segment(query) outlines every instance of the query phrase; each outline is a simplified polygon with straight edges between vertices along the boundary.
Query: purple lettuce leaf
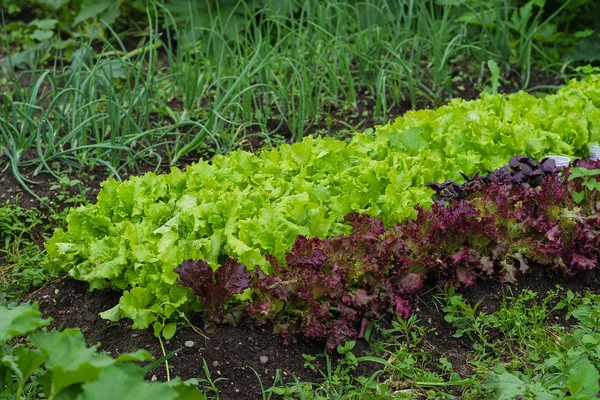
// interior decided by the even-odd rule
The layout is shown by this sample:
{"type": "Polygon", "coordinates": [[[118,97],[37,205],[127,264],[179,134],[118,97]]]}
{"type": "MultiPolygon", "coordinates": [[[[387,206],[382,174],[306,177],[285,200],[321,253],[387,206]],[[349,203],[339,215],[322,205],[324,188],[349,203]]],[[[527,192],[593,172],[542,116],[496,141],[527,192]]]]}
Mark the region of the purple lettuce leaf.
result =
{"type": "Polygon", "coordinates": [[[215,289],[223,296],[229,297],[235,294],[241,294],[247,287],[248,289],[251,279],[250,274],[246,269],[245,265],[240,264],[236,259],[230,258],[221,266],[216,270],[214,274],[216,281],[215,289]]]}
{"type": "Polygon", "coordinates": [[[225,313],[224,306],[226,301],[235,294],[239,294],[249,287],[251,280],[250,275],[245,266],[237,262],[237,259],[229,259],[214,272],[209,264],[201,260],[186,260],[175,269],[175,272],[179,274],[180,278],[179,283],[193,290],[195,295],[203,300],[205,320],[211,320],[215,322],[221,322],[225,313]]]}
{"type": "Polygon", "coordinates": [[[210,265],[204,261],[200,260],[194,260],[190,259],[183,262],[173,270],[180,275],[178,283],[182,284],[187,287],[193,290],[196,296],[204,300],[209,297],[209,293],[214,286],[214,281],[213,271],[210,265]]]}

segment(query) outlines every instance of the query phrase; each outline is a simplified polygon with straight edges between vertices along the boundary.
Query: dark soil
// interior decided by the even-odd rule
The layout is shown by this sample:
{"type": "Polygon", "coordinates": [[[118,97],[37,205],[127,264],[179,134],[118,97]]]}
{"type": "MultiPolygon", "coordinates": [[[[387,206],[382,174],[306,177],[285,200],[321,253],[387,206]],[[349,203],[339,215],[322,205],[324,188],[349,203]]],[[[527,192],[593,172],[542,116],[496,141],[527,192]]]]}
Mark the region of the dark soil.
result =
{"type": "MultiPolygon", "coordinates": [[[[169,361],[172,376],[207,379],[202,366],[206,363],[212,379],[225,378],[216,382],[221,399],[255,399],[261,397],[261,381],[266,389],[273,384],[276,372],[280,370],[285,381],[290,381],[293,374],[301,381],[319,382],[322,377],[317,373],[305,368],[303,354],[316,355],[324,351],[323,343],[309,342],[301,339],[296,344],[284,345],[281,338],[273,335],[270,327],[258,328],[247,326],[232,327],[220,326],[205,339],[190,327],[181,327],[173,339],[165,343],[165,352],[177,351],[169,361]]],[[[64,278],[49,283],[28,296],[28,300],[37,301],[44,316],[55,318],[52,327],[79,327],[90,342],[100,344],[100,350],[108,352],[113,356],[140,348],[147,349],[157,358],[162,355],[159,343],[151,330],[132,330],[130,322],[111,323],[100,318],[98,313],[112,307],[118,303],[120,294],[111,290],[89,292],[87,283],[64,278]]],[[[595,270],[571,279],[552,278],[541,268],[533,268],[530,274],[522,277],[517,285],[501,285],[494,281],[481,281],[470,288],[459,291],[470,304],[481,302],[480,310],[489,313],[496,311],[504,295],[517,295],[522,289],[530,289],[538,293],[541,298],[557,284],[577,292],[587,290],[600,292],[600,272],[595,270]]],[[[435,298],[441,292],[432,286],[418,301],[417,315],[421,325],[434,330],[425,341],[425,349],[433,361],[445,356],[452,364],[454,370],[464,377],[471,376],[473,372],[468,362],[473,343],[467,338],[452,338],[454,331],[444,320],[435,298]]],[[[150,372],[147,378],[163,381],[167,378],[164,364],[150,372]]],[[[358,373],[370,375],[377,365],[363,365],[358,373]]],[[[363,354],[370,348],[366,342],[359,341],[357,354],[363,354]]],[[[192,325],[203,327],[201,319],[192,319],[192,325]]]]}
{"type": "MultiPolygon", "coordinates": [[[[164,343],[166,352],[178,351],[169,361],[172,376],[178,376],[183,379],[194,378],[206,378],[203,368],[204,362],[208,366],[212,380],[221,379],[216,383],[222,399],[251,399],[260,397],[260,383],[254,372],[258,373],[265,387],[272,385],[276,369],[280,369],[284,377],[290,378],[292,373],[301,380],[316,381],[319,375],[303,368],[303,354],[317,354],[323,351],[323,344],[301,341],[292,346],[284,346],[281,339],[273,336],[268,327],[254,328],[247,326],[234,327],[221,325],[206,339],[189,327],[180,327],[173,339],[164,343]]],[[[132,330],[130,322],[112,323],[101,319],[97,314],[117,304],[121,294],[110,290],[90,292],[86,283],[65,278],[50,283],[30,295],[28,299],[38,302],[43,315],[54,317],[53,327],[79,327],[90,342],[100,344],[100,349],[114,356],[140,348],[148,350],[157,358],[162,356],[160,345],[152,330],[132,330]]],[[[166,380],[166,370],[164,364],[149,373],[148,379],[166,380]]],[[[202,321],[194,319],[190,323],[199,328],[203,326],[202,321]]]]}

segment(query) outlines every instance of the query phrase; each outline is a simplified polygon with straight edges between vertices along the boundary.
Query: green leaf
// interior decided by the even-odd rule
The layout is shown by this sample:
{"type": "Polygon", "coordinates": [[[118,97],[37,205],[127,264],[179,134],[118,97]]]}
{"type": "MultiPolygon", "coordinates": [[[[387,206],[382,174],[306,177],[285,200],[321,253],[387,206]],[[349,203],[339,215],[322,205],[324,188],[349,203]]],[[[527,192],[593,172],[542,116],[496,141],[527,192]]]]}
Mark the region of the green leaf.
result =
{"type": "Polygon", "coordinates": [[[30,22],[30,24],[35,26],[37,28],[44,31],[53,31],[56,27],[58,23],[58,19],[46,19],[40,20],[36,19],[30,22]]]}
{"type": "Polygon", "coordinates": [[[115,0],[83,0],[81,3],[80,9],[78,14],[75,18],[72,26],[75,26],[86,20],[98,17],[102,13],[106,11],[115,4],[115,0]]]}
{"type": "Polygon", "coordinates": [[[45,319],[41,318],[42,313],[38,311],[37,304],[23,304],[11,309],[9,309],[3,306],[0,306],[0,342],[3,342],[24,334],[32,332],[41,327],[48,326],[52,319],[45,319]]]}
{"type": "Polygon", "coordinates": [[[486,377],[485,385],[494,390],[496,395],[493,399],[497,400],[513,400],[516,396],[524,394],[526,389],[525,383],[518,377],[506,371],[501,374],[492,373],[488,373],[486,377]]]}
{"type": "MultiPolygon", "coordinates": [[[[489,69],[491,73],[491,82],[492,80],[491,90],[488,91],[491,93],[496,94],[500,85],[499,80],[500,74],[500,70],[497,63],[493,60],[489,59],[487,64],[489,69]]],[[[487,92],[489,88],[486,88],[487,92]]]]}
{"type": "Polygon", "coordinates": [[[68,0],[37,0],[37,3],[48,7],[54,11],[57,11],[65,6],[68,2],[68,0]]]}
{"type": "Polygon", "coordinates": [[[98,18],[99,19],[103,21],[107,24],[110,25],[114,24],[120,15],[121,15],[120,2],[117,2],[117,4],[114,4],[109,8],[103,12],[102,12],[98,18]]]}
{"type": "Polygon", "coordinates": [[[122,317],[122,312],[120,306],[120,304],[118,304],[113,307],[105,311],[99,313],[99,316],[104,319],[115,322],[120,320],[122,317]]]}
{"type": "Polygon", "coordinates": [[[569,369],[568,384],[570,394],[572,399],[577,400],[582,400],[596,398],[600,388],[599,379],[600,381],[600,375],[594,365],[587,358],[583,358],[578,361],[569,369]]]}
{"type": "Polygon", "coordinates": [[[77,400],[94,400],[117,399],[137,400],[160,399],[168,400],[180,398],[177,392],[174,388],[164,384],[145,382],[143,379],[143,372],[142,368],[135,365],[126,365],[115,365],[104,369],[97,375],[97,379],[86,383],[82,385],[83,392],[77,398],[77,400]]]}
{"type": "Polygon", "coordinates": [[[584,61],[591,62],[600,60],[600,31],[596,31],[589,35],[584,35],[578,42],[576,48],[567,53],[564,57],[565,60],[572,61],[584,61]]]}
{"type": "Polygon", "coordinates": [[[585,198],[585,191],[577,192],[574,191],[572,194],[573,196],[573,198],[576,203],[577,204],[581,204],[582,202],[585,198]]]}
{"type": "Polygon", "coordinates": [[[152,355],[146,350],[139,349],[132,353],[124,353],[119,355],[115,360],[117,363],[130,362],[150,361],[154,359],[152,355]]]}
{"type": "Polygon", "coordinates": [[[582,343],[587,344],[595,345],[600,344],[600,335],[591,333],[589,334],[584,334],[581,339],[582,343]]]}
{"type": "Polygon", "coordinates": [[[23,380],[27,380],[34,372],[35,370],[43,364],[46,358],[42,352],[38,349],[32,349],[20,346],[15,349],[14,354],[17,358],[16,363],[23,375],[23,380]]]}
{"type": "Polygon", "coordinates": [[[125,315],[134,321],[133,328],[136,329],[145,329],[156,320],[156,313],[148,308],[151,304],[154,298],[149,289],[140,287],[136,287],[124,293],[120,301],[120,308],[125,315]]]}
{"type": "Polygon", "coordinates": [[[195,379],[191,379],[184,381],[177,377],[166,383],[166,385],[172,387],[176,391],[178,395],[177,399],[184,400],[206,400],[206,396],[198,390],[198,386],[199,382],[195,379]]]}
{"type": "MultiPolygon", "coordinates": [[[[0,360],[0,366],[8,367],[12,371],[15,376],[18,383],[22,383],[24,380],[24,376],[23,372],[19,366],[16,362],[16,357],[9,355],[4,355],[0,360]]],[[[0,368],[0,372],[4,374],[4,368],[0,368]]]]}
{"type": "Polygon", "coordinates": [[[53,395],[58,394],[64,389],[74,384],[94,380],[103,369],[115,363],[115,361],[107,355],[97,353],[95,348],[88,348],[82,333],[77,329],[67,329],[61,332],[56,331],[46,332],[36,332],[31,335],[30,342],[40,350],[46,357],[47,361],[45,365],[46,369],[51,372],[50,377],[50,388],[53,395]]]}
{"type": "Polygon", "coordinates": [[[600,174],[600,169],[575,168],[571,168],[569,171],[569,175],[568,180],[570,181],[577,178],[594,176],[600,174]]]}
{"type": "Polygon", "coordinates": [[[124,80],[128,77],[123,67],[123,63],[119,60],[111,60],[102,64],[100,69],[105,75],[108,79],[122,79],[124,80]]]}
{"type": "Polygon", "coordinates": [[[168,340],[172,338],[175,335],[176,331],[177,324],[175,323],[167,323],[162,331],[162,333],[163,337],[168,340]]]}
{"type": "Polygon", "coordinates": [[[37,29],[32,32],[31,37],[39,42],[43,42],[44,41],[49,40],[53,37],[55,33],[53,32],[54,31],[37,29]]]}
{"type": "Polygon", "coordinates": [[[22,387],[25,385],[29,378],[44,362],[46,358],[42,352],[37,349],[33,349],[27,348],[19,344],[14,350],[14,353],[0,358],[0,366],[4,365],[12,371],[17,380],[18,385],[22,387]]]}
{"type": "Polygon", "coordinates": [[[599,182],[594,178],[590,178],[589,180],[585,180],[582,184],[582,185],[590,190],[600,191],[600,182],[599,182]]]}
{"type": "Polygon", "coordinates": [[[414,127],[401,132],[390,134],[388,136],[390,143],[393,147],[398,149],[407,151],[410,155],[416,155],[421,148],[428,148],[428,143],[421,136],[424,130],[423,128],[419,127],[414,127]]]}
{"type": "Polygon", "coordinates": [[[527,384],[527,392],[533,395],[532,399],[539,400],[555,400],[556,398],[555,394],[552,393],[542,386],[539,382],[534,382],[536,383],[531,383],[527,384]]]}
{"type": "Polygon", "coordinates": [[[16,54],[14,54],[9,57],[0,58],[0,66],[7,66],[11,64],[17,68],[26,69],[34,69],[42,56],[48,52],[51,47],[50,41],[44,41],[28,48],[16,54]]]}

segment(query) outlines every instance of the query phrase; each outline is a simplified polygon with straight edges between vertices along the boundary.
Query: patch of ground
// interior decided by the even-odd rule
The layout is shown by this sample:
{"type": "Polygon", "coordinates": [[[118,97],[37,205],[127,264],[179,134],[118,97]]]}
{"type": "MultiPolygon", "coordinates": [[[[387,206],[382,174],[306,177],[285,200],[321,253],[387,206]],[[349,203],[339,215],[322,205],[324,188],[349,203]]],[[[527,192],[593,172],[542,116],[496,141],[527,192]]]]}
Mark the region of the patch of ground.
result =
{"type": "MultiPolygon", "coordinates": [[[[520,276],[516,284],[501,284],[497,281],[491,280],[478,281],[473,286],[456,290],[456,294],[461,294],[468,304],[474,305],[480,303],[478,310],[488,314],[496,312],[500,307],[501,302],[504,297],[516,297],[524,290],[528,289],[538,294],[537,298],[542,301],[548,292],[556,289],[556,285],[560,285],[564,290],[582,293],[588,291],[596,293],[600,292],[600,270],[595,269],[570,278],[550,274],[543,268],[538,266],[531,269],[529,274],[520,276]]],[[[419,298],[417,313],[421,325],[434,330],[426,339],[428,350],[433,359],[445,357],[452,363],[454,370],[465,378],[473,374],[469,361],[469,352],[473,350],[473,342],[466,337],[454,338],[455,329],[444,320],[444,315],[435,297],[440,295],[439,289],[432,288],[424,290],[426,294],[419,298]]],[[[571,321],[565,321],[565,311],[556,311],[552,314],[550,323],[569,325],[571,321]]],[[[495,338],[489,338],[491,342],[495,338]]]]}
{"type": "MultiPolygon", "coordinates": [[[[223,325],[205,339],[190,327],[181,327],[173,339],[165,343],[166,353],[180,349],[169,361],[172,375],[184,378],[206,378],[203,367],[205,361],[208,366],[212,379],[226,378],[215,383],[222,399],[248,399],[261,398],[261,388],[257,373],[266,389],[272,385],[277,368],[281,370],[284,378],[289,381],[293,373],[301,381],[317,382],[322,378],[319,374],[305,368],[303,354],[316,355],[324,351],[323,343],[301,340],[291,345],[284,345],[282,338],[273,335],[271,327],[257,328],[245,325],[235,327],[223,325]]],[[[101,319],[97,314],[118,304],[120,293],[108,289],[89,293],[87,283],[63,278],[49,283],[28,296],[28,300],[37,301],[44,316],[55,318],[52,327],[79,327],[90,342],[100,344],[100,349],[109,353],[113,356],[140,348],[148,350],[158,359],[162,354],[158,340],[154,337],[152,329],[132,330],[129,322],[112,323],[101,319]]],[[[600,272],[595,270],[570,279],[549,276],[541,267],[533,268],[530,274],[522,277],[516,285],[503,285],[493,281],[480,281],[470,288],[459,291],[470,304],[481,302],[480,310],[490,313],[496,311],[504,295],[517,295],[526,288],[539,293],[540,299],[557,284],[574,291],[600,291],[600,272]]],[[[432,286],[418,301],[417,315],[421,325],[434,330],[426,337],[425,346],[432,359],[446,358],[453,364],[454,370],[464,377],[470,376],[473,372],[468,362],[473,343],[467,338],[453,338],[454,329],[446,322],[435,298],[441,292],[432,286]]],[[[166,380],[165,366],[161,365],[147,375],[149,379],[166,380]]],[[[359,341],[357,354],[363,354],[370,348],[366,342],[359,341]]],[[[375,370],[376,365],[366,365],[358,372],[369,375],[375,370]]],[[[192,319],[192,325],[203,327],[202,320],[192,319]]]]}
{"type": "MultiPolygon", "coordinates": [[[[270,327],[256,328],[245,325],[237,327],[221,325],[206,340],[190,327],[180,327],[173,339],[164,343],[166,353],[180,349],[169,361],[172,376],[178,376],[183,379],[194,378],[206,378],[203,368],[204,361],[208,365],[212,379],[225,378],[216,383],[222,399],[248,399],[261,397],[260,383],[254,371],[259,375],[265,389],[272,385],[276,370],[280,369],[284,377],[290,379],[293,373],[299,380],[315,381],[319,379],[319,375],[305,368],[302,354],[316,355],[323,352],[325,344],[301,340],[294,345],[283,345],[282,339],[273,335],[270,327]]],[[[79,327],[91,343],[99,343],[101,350],[109,353],[113,356],[140,348],[148,350],[157,358],[162,356],[160,345],[152,330],[132,330],[130,322],[113,323],[101,319],[97,314],[118,304],[120,293],[108,289],[89,293],[87,283],[64,278],[49,283],[40,289],[30,294],[28,300],[37,301],[44,316],[54,318],[53,327],[79,327]]],[[[163,364],[148,374],[150,379],[166,380],[166,371],[163,364]]],[[[203,327],[202,321],[193,318],[192,325],[203,327]]]]}

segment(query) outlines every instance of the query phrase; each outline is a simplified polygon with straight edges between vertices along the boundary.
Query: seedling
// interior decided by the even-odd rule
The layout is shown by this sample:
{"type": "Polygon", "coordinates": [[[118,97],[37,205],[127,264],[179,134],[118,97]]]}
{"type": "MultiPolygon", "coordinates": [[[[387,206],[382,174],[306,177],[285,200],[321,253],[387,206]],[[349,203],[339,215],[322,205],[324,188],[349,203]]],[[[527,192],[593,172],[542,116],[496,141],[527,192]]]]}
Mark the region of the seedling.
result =
{"type": "Polygon", "coordinates": [[[581,204],[586,199],[591,200],[597,198],[600,191],[600,183],[597,179],[600,174],[600,169],[576,168],[571,168],[567,180],[572,181],[576,179],[580,179],[580,184],[583,190],[573,192],[573,198],[577,204],[581,204]]]}

